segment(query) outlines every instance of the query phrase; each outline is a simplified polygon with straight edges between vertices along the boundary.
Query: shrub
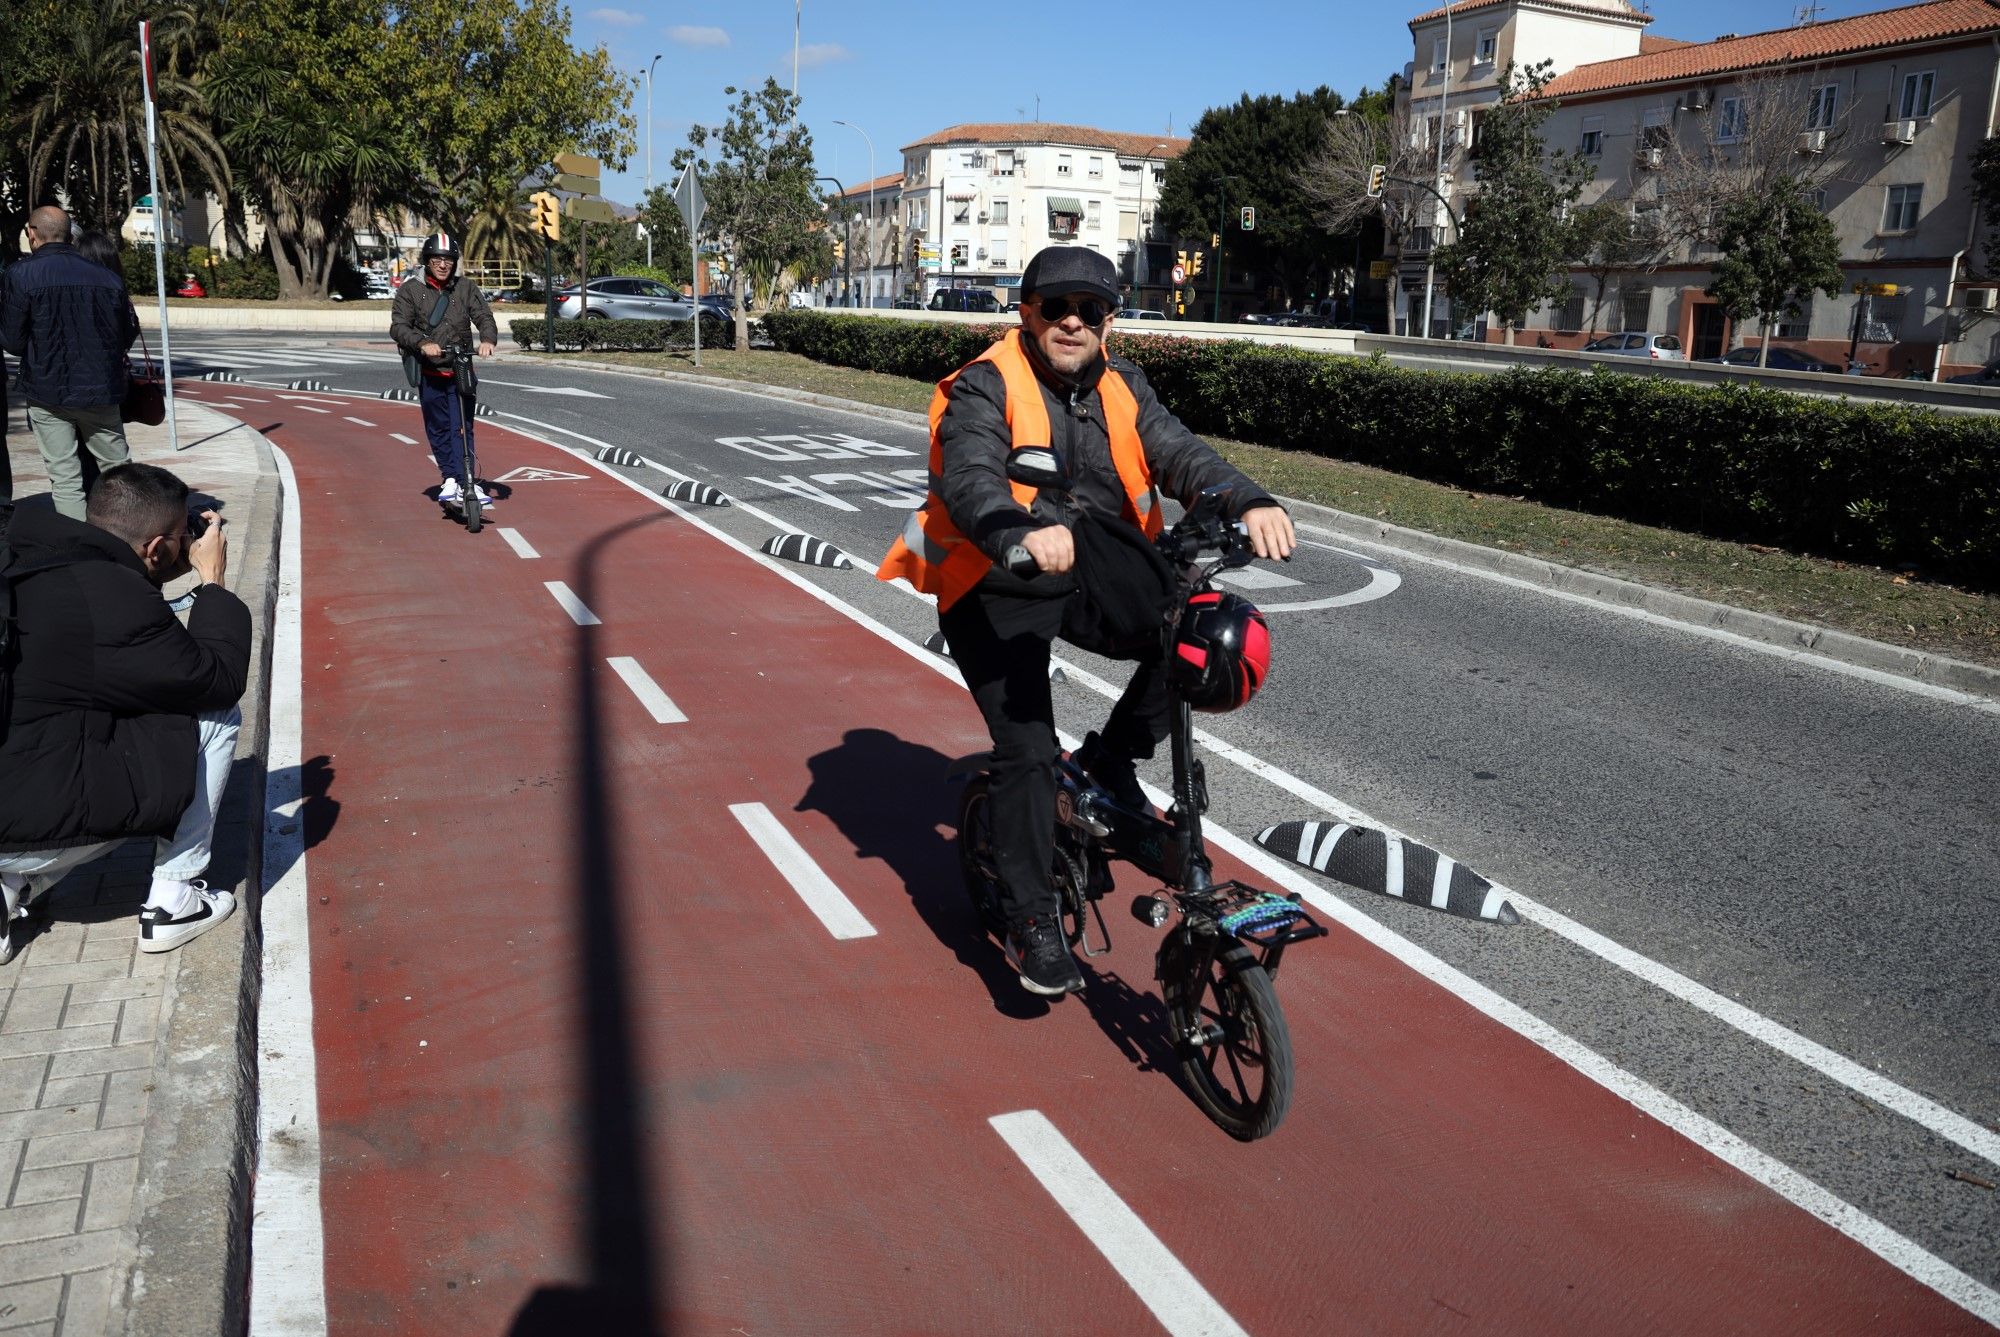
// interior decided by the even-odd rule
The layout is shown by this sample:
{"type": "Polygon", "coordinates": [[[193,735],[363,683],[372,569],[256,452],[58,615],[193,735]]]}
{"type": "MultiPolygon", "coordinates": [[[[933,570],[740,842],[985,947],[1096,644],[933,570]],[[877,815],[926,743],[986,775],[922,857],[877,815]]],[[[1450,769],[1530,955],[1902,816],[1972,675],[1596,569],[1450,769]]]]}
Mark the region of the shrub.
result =
{"type": "MultiPolygon", "coordinates": [[[[693,322],[593,318],[589,319],[559,319],[554,322],[554,343],[557,351],[667,351],[693,347],[693,322]]],[[[529,351],[542,349],[549,323],[544,317],[513,319],[508,326],[518,346],[529,351]]],[[[733,326],[705,312],[701,315],[701,338],[704,347],[721,347],[733,341],[733,326]]]]}
{"type": "Polygon", "coordinates": [[[210,294],[218,297],[247,300],[275,300],[279,294],[279,281],[275,267],[267,256],[259,254],[226,260],[214,268],[215,284],[210,294]]]}
{"type": "MultiPolygon", "coordinates": [[[[1140,367],[1164,403],[1195,431],[1369,464],[1414,477],[1694,532],[1882,563],[1908,562],[1985,589],[2000,588],[2000,420],[1910,407],[1807,397],[1739,381],[1709,387],[1613,371],[1523,367],[1492,375],[1412,370],[1387,363],[1287,347],[1120,332],[1111,347],[1140,367]]],[[[835,364],[935,381],[973,357],[1007,328],[787,310],[768,313],[763,324],[778,348],[835,364]]]]}

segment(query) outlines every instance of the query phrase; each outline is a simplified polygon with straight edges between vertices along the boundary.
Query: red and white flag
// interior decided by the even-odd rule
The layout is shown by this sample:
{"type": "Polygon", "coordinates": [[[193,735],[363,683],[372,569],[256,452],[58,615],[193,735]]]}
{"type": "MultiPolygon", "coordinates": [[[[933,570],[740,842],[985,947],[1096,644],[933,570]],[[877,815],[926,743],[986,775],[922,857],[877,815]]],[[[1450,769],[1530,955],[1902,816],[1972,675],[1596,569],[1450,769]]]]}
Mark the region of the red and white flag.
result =
{"type": "Polygon", "coordinates": [[[142,20],[139,24],[139,36],[142,60],[145,99],[151,103],[155,97],[155,77],[152,48],[150,38],[150,21],[142,20]]]}

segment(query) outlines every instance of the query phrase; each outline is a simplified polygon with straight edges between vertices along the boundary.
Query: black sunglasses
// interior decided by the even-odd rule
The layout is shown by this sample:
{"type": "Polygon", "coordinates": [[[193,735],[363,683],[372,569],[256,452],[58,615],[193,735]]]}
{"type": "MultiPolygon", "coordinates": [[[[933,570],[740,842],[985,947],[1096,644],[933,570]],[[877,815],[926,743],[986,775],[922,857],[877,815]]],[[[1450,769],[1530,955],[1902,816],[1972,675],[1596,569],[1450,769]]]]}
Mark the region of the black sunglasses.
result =
{"type": "Polygon", "coordinates": [[[1051,323],[1058,323],[1074,312],[1087,327],[1099,327],[1116,309],[1096,297],[1073,298],[1068,296],[1052,296],[1038,299],[1038,308],[1042,317],[1051,323]]]}

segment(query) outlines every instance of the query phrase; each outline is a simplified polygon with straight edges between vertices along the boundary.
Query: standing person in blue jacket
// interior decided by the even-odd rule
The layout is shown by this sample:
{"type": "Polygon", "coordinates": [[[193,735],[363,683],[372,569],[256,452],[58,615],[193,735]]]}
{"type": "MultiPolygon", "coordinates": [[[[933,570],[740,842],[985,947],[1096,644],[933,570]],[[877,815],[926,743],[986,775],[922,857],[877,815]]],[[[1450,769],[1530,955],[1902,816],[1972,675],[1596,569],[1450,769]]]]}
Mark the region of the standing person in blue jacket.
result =
{"type": "Polygon", "coordinates": [[[85,519],[85,498],[78,449],[81,444],[105,470],[130,458],[119,409],[128,385],[127,351],[138,335],[137,317],[120,276],[84,258],[70,243],[71,221],[64,209],[48,204],[32,211],[26,228],[31,254],[9,268],[0,307],[0,345],[20,360],[19,389],[48,470],[56,511],[78,521],[85,519]]]}

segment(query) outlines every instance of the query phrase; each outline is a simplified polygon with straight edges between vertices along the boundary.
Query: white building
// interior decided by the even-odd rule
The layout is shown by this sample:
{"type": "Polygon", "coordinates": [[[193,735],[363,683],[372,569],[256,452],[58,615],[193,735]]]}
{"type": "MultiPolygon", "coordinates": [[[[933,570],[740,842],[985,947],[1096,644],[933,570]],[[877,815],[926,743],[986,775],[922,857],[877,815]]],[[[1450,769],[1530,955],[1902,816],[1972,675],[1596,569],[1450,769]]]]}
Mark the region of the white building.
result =
{"type": "Polygon", "coordinates": [[[913,258],[904,246],[900,204],[904,177],[898,171],[851,188],[831,201],[827,223],[843,253],[832,277],[821,286],[821,305],[891,308],[914,278],[913,258]]]}
{"type": "Polygon", "coordinates": [[[941,287],[985,288],[1005,302],[1017,300],[1021,275],[1032,256],[1047,245],[1085,245],[1113,259],[1128,286],[1131,305],[1160,305],[1141,300],[1150,290],[1156,300],[1168,285],[1169,247],[1155,244],[1142,255],[1142,239],[1153,241],[1152,224],[1166,165],[1188,146],[1185,138],[1113,132],[1086,127],[1037,123],[958,124],[903,147],[901,222],[921,278],[905,286],[921,302],[941,287]]]}

